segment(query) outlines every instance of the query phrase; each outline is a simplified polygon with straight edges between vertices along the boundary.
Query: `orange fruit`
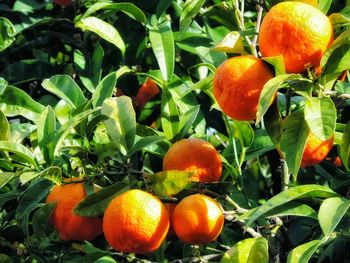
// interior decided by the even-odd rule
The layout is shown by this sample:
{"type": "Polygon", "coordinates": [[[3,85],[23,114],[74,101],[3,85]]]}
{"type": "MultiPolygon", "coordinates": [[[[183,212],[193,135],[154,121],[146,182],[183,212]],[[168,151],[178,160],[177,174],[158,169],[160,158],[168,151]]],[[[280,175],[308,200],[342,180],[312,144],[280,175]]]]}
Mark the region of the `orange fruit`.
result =
{"type": "Polygon", "coordinates": [[[106,208],[103,219],[103,231],[107,241],[115,250],[127,253],[131,253],[144,254],[152,252],[158,249],[165,238],[169,228],[169,216],[167,210],[161,201],[156,196],[141,190],[134,189],[127,191],[113,199],[106,208]]]}
{"type": "Polygon", "coordinates": [[[222,209],[218,202],[208,196],[200,194],[195,194],[187,197],[180,201],[175,207],[172,218],[172,225],[176,234],[183,242],[194,245],[205,244],[213,241],[218,237],[222,230],[224,222],[224,218],[222,209]]]}
{"type": "Polygon", "coordinates": [[[136,106],[142,108],[147,102],[153,98],[160,92],[158,87],[154,81],[152,79],[148,78],[142,85],[138,91],[138,92],[135,98],[135,102],[136,106]]]}
{"type": "Polygon", "coordinates": [[[59,234],[61,239],[67,241],[74,240],[78,241],[95,239],[102,231],[102,222],[100,218],[96,217],[85,217],[74,214],[73,210],[76,206],[79,203],[87,196],[83,182],[74,183],[74,181],[81,180],[78,178],[65,179],[65,182],[70,184],[57,185],[53,187],[47,198],[46,203],[55,202],[57,203],[50,218],[50,221],[59,234]]]}
{"type": "Polygon", "coordinates": [[[214,146],[207,142],[201,139],[195,138],[190,138],[186,139],[183,139],[173,144],[169,149],[165,155],[163,161],[163,170],[179,170],[188,171],[193,173],[191,180],[197,182],[215,182],[219,180],[221,176],[222,170],[222,163],[221,158],[219,154],[216,150],[214,146]]]}
{"type": "Polygon", "coordinates": [[[223,112],[227,115],[236,120],[248,121],[255,120],[260,94],[266,82],[273,77],[273,73],[267,65],[262,60],[250,55],[244,55],[231,58],[227,60],[217,68],[213,78],[214,96],[218,104],[223,112]]]}
{"type": "Polygon", "coordinates": [[[274,56],[283,55],[285,67],[287,73],[300,73],[304,72],[307,66],[312,66],[316,68],[320,65],[320,61],[322,56],[333,40],[333,30],[331,22],[326,15],[316,8],[308,4],[294,1],[286,1],[273,6],[263,19],[262,22],[259,35],[259,44],[260,50],[263,56],[274,56]]]}
{"type": "Polygon", "coordinates": [[[301,166],[302,168],[315,165],[321,162],[327,155],[331,149],[333,145],[334,141],[334,136],[327,140],[323,141],[318,138],[312,133],[310,132],[308,135],[302,158],[301,166]]]}

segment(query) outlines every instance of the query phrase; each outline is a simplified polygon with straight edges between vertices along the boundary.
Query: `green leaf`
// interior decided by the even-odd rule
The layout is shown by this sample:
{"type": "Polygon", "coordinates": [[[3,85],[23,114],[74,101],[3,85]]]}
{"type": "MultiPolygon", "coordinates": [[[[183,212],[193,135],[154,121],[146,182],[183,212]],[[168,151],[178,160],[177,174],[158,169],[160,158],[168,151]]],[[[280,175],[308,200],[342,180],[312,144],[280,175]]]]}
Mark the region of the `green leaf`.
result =
{"type": "Polygon", "coordinates": [[[114,11],[112,12],[115,13],[118,11],[120,11],[124,13],[133,19],[141,23],[146,23],[146,17],[142,10],[138,8],[138,7],[131,3],[124,2],[118,3],[107,3],[109,2],[102,3],[98,3],[98,2],[90,6],[88,10],[84,13],[83,18],[87,17],[96,12],[100,10],[114,11]]]}
{"type": "Polygon", "coordinates": [[[115,45],[121,52],[123,56],[125,53],[125,46],[124,42],[119,33],[112,25],[96,17],[85,17],[87,18],[83,18],[76,23],[76,27],[77,27],[84,31],[88,30],[89,31],[93,32],[98,35],[105,40],[115,45]]]}
{"type": "Polygon", "coordinates": [[[332,1],[330,0],[318,0],[318,9],[320,9],[323,13],[327,14],[330,7],[332,3],[332,1]]]}
{"type": "Polygon", "coordinates": [[[179,139],[184,138],[191,127],[194,123],[200,111],[200,105],[198,105],[188,110],[190,111],[186,111],[181,117],[180,115],[180,124],[179,122],[180,131],[179,136],[176,138],[179,139]]]}
{"type": "Polygon", "coordinates": [[[244,48],[242,35],[238,32],[234,31],[227,34],[222,41],[215,45],[214,49],[213,50],[221,52],[231,53],[240,54],[247,54],[247,53],[244,48]]]}
{"type": "Polygon", "coordinates": [[[159,25],[160,26],[155,26],[150,29],[149,36],[152,48],[156,58],[164,80],[169,81],[171,80],[174,72],[175,54],[175,50],[173,34],[171,27],[170,21],[166,21],[159,25]]]}
{"type": "Polygon", "coordinates": [[[0,110],[0,141],[11,141],[11,134],[10,125],[5,115],[0,110]]]}
{"type": "Polygon", "coordinates": [[[233,123],[234,133],[234,137],[238,139],[239,139],[240,143],[243,148],[249,148],[252,143],[254,139],[254,131],[251,126],[249,122],[241,121],[237,121],[233,120],[232,123],[233,123]]]}
{"type": "Polygon", "coordinates": [[[9,181],[16,176],[17,176],[17,174],[12,172],[3,172],[1,173],[0,174],[0,189],[4,187],[9,181]]]}
{"type": "Polygon", "coordinates": [[[290,80],[301,78],[301,76],[297,74],[281,74],[269,80],[264,86],[260,94],[258,108],[256,116],[256,124],[258,124],[262,119],[263,115],[264,115],[271,104],[273,100],[277,93],[278,89],[282,88],[282,85],[286,82],[290,80]]]}
{"type": "Polygon", "coordinates": [[[23,185],[32,180],[38,177],[45,178],[51,181],[56,184],[60,184],[62,181],[62,171],[60,167],[56,166],[51,166],[40,172],[25,172],[20,175],[20,181],[22,185],[23,185]]]}
{"type": "Polygon", "coordinates": [[[309,185],[305,184],[288,189],[271,198],[265,203],[258,208],[250,217],[247,223],[247,226],[250,226],[254,221],[263,216],[264,216],[273,209],[274,209],[290,201],[291,201],[303,198],[326,198],[338,196],[338,194],[329,188],[329,187],[311,184],[309,185]]]}
{"type": "Polygon", "coordinates": [[[318,217],[319,223],[323,232],[326,237],[330,236],[337,226],[345,214],[348,210],[350,206],[350,202],[349,200],[342,197],[332,197],[334,198],[329,198],[324,200],[321,205],[319,210],[318,217]]]}
{"type": "Polygon", "coordinates": [[[171,93],[169,92],[167,88],[163,90],[161,98],[161,121],[162,127],[164,134],[168,140],[170,140],[175,137],[179,133],[180,125],[180,121],[179,114],[178,110],[171,93]]]}
{"type": "Polygon", "coordinates": [[[311,132],[318,138],[323,141],[327,140],[333,136],[335,128],[336,123],[337,113],[335,106],[332,100],[328,97],[318,98],[313,97],[306,100],[304,111],[305,119],[311,132]]]}
{"type": "Polygon", "coordinates": [[[189,183],[189,179],[194,175],[190,172],[181,171],[175,170],[169,170],[167,171],[162,171],[151,175],[150,178],[152,185],[152,189],[155,194],[159,196],[171,196],[176,194],[183,190],[187,187],[189,183]]]}
{"type": "Polygon", "coordinates": [[[41,240],[43,240],[48,237],[49,234],[53,232],[53,228],[51,224],[49,224],[49,218],[51,215],[56,205],[55,201],[50,203],[46,204],[42,207],[35,211],[33,215],[33,219],[32,223],[34,235],[41,240]]]}
{"type": "Polygon", "coordinates": [[[308,263],[314,253],[317,249],[321,242],[320,240],[313,240],[309,242],[301,245],[295,248],[290,252],[288,256],[287,263],[308,263]]]}
{"type": "Polygon", "coordinates": [[[73,128],[83,121],[91,114],[96,112],[100,110],[100,108],[94,108],[96,109],[87,110],[83,112],[78,114],[72,118],[62,126],[60,128],[57,132],[55,137],[52,143],[54,146],[54,156],[57,156],[60,149],[65,138],[68,134],[72,132],[72,128],[73,128]]]}
{"type": "Polygon", "coordinates": [[[132,103],[131,98],[126,96],[122,96],[120,97],[107,99],[103,102],[101,110],[102,114],[108,117],[108,119],[104,121],[109,135],[113,142],[117,143],[121,152],[125,155],[130,151],[134,145],[135,138],[136,134],[136,115],[132,103]]]}
{"type": "Polygon", "coordinates": [[[1,27],[0,36],[0,52],[4,50],[12,44],[15,40],[15,33],[16,35],[15,29],[11,21],[4,17],[0,17],[0,29],[1,27]]]}
{"type": "Polygon", "coordinates": [[[7,86],[3,92],[0,97],[0,110],[7,116],[11,117],[20,115],[30,120],[37,121],[40,115],[45,109],[45,107],[33,99],[26,93],[22,90],[12,86],[7,86]]]}
{"type": "MultiPolygon", "coordinates": [[[[298,216],[307,217],[315,219],[317,219],[317,215],[314,209],[309,206],[308,205],[293,201],[291,201],[284,204],[283,204],[271,210],[264,215],[264,217],[271,217],[294,216],[298,216]]],[[[239,217],[240,220],[248,220],[250,217],[258,208],[253,208],[239,217]]]]}
{"type": "Polygon", "coordinates": [[[250,238],[242,240],[237,243],[228,250],[223,256],[220,263],[258,263],[256,262],[263,263],[268,263],[269,261],[268,247],[268,243],[266,239],[262,237],[256,238],[250,238]]]}
{"type": "Polygon", "coordinates": [[[65,100],[71,107],[76,108],[80,105],[85,101],[85,98],[81,89],[71,77],[67,75],[55,75],[49,79],[45,79],[42,83],[42,86],[47,90],[54,94],[60,98],[65,100]]]}
{"type": "Polygon", "coordinates": [[[165,138],[166,137],[154,135],[156,136],[151,136],[143,137],[136,141],[136,142],[130,151],[128,155],[131,156],[137,152],[147,147],[148,146],[153,144],[153,145],[157,144],[157,143],[165,140],[165,138]]]}
{"type": "Polygon", "coordinates": [[[1,150],[13,153],[14,154],[20,158],[22,160],[28,164],[33,166],[34,168],[38,168],[38,163],[34,154],[27,148],[23,145],[22,144],[14,143],[6,141],[0,141],[0,150],[1,150]]]}
{"type": "Polygon", "coordinates": [[[283,131],[281,136],[280,149],[287,163],[289,169],[296,178],[301,164],[302,157],[306,143],[307,138],[309,133],[309,129],[307,124],[304,119],[304,114],[302,110],[295,111],[284,120],[283,125],[283,131]]]}
{"type": "Polygon", "coordinates": [[[82,216],[94,217],[103,215],[106,208],[112,199],[126,191],[129,190],[132,185],[129,183],[119,182],[107,187],[104,187],[100,190],[96,192],[89,195],[76,206],[73,210],[75,214],[82,216]]]}
{"type": "Polygon", "coordinates": [[[268,109],[264,116],[264,122],[266,131],[270,137],[271,140],[277,149],[281,148],[280,147],[280,141],[282,134],[282,121],[281,114],[279,109],[278,102],[279,101],[275,100],[274,101],[268,109]]]}
{"type": "Polygon", "coordinates": [[[31,184],[27,190],[20,196],[19,202],[16,210],[15,217],[17,221],[19,226],[24,232],[27,236],[29,233],[29,215],[37,206],[48,194],[53,185],[47,180],[42,180],[31,184]]]}
{"type": "Polygon", "coordinates": [[[47,107],[40,116],[40,117],[38,121],[37,131],[38,141],[39,147],[46,162],[49,163],[52,161],[53,157],[54,149],[54,145],[52,145],[52,140],[56,130],[56,118],[55,113],[50,106],[47,106],[47,107]]]}
{"type": "Polygon", "coordinates": [[[285,67],[284,60],[282,55],[278,55],[280,56],[272,57],[263,57],[262,59],[273,66],[274,66],[276,76],[281,75],[286,73],[285,71],[285,67]]]}
{"type": "Polygon", "coordinates": [[[93,101],[92,103],[94,107],[99,106],[101,106],[104,100],[109,98],[112,96],[113,92],[116,87],[117,79],[121,76],[127,73],[131,72],[131,71],[128,67],[124,66],[117,71],[109,73],[108,75],[104,77],[97,87],[93,94],[93,98],[92,96],[93,101]]]}
{"type": "Polygon", "coordinates": [[[192,21],[192,20],[198,13],[205,2],[205,0],[186,0],[183,9],[181,13],[180,20],[180,32],[186,32],[190,25],[192,21]]]}
{"type": "Polygon", "coordinates": [[[6,88],[8,84],[8,83],[4,78],[0,77],[0,97],[6,89],[6,88]]]}
{"type": "Polygon", "coordinates": [[[349,171],[350,169],[350,121],[349,121],[346,126],[344,131],[343,134],[340,145],[340,156],[343,164],[347,171],[349,171]]]}

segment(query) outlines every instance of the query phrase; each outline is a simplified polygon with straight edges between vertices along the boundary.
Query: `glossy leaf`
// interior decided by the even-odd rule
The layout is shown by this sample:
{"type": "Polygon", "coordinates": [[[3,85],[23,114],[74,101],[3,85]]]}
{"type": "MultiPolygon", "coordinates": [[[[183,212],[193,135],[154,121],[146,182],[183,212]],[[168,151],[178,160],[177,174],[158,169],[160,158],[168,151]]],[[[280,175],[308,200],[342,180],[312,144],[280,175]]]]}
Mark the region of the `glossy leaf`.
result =
{"type": "Polygon", "coordinates": [[[17,176],[16,173],[10,172],[0,172],[0,189],[2,189],[9,181],[16,176],[17,176]]]}
{"type": "Polygon", "coordinates": [[[282,55],[278,55],[280,56],[270,57],[263,57],[262,59],[272,65],[274,65],[273,66],[275,70],[275,74],[276,76],[281,75],[286,73],[285,70],[284,60],[282,55]]]}
{"type": "Polygon", "coordinates": [[[314,98],[307,99],[305,105],[304,111],[305,119],[311,132],[317,137],[323,141],[324,141],[332,137],[334,133],[336,123],[337,113],[335,106],[333,102],[330,98],[326,97],[321,98],[321,99],[313,97],[314,98]]]}
{"type": "Polygon", "coordinates": [[[343,133],[340,145],[340,156],[343,164],[345,168],[349,171],[350,169],[350,120],[347,124],[343,133]]]}
{"type": "Polygon", "coordinates": [[[10,46],[15,40],[15,33],[16,35],[15,29],[11,21],[4,17],[0,17],[0,29],[1,27],[0,36],[0,52],[4,50],[10,46]]]}
{"type": "Polygon", "coordinates": [[[112,97],[113,92],[116,87],[116,85],[118,78],[127,73],[131,72],[131,71],[128,67],[124,66],[125,67],[122,67],[117,71],[109,73],[108,75],[103,78],[96,88],[96,89],[93,94],[93,101],[92,103],[94,107],[99,106],[101,106],[104,100],[109,98],[112,97]]]}
{"type": "Polygon", "coordinates": [[[18,156],[22,161],[28,163],[26,164],[31,165],[35,168],[38,168],[38,163],[34,154],[27,148],[23,145],[22,144],[14,143],[6,141],[0,141],[0,150],[7,151],[12,153],[18,156]]]}
{"type": "Polygon", "coordinates": [[[183,190],[187,187],[189,183],[189,179],[194,175],[190,172],[181,171],[175,170],[170,170],[168,171],[162,171],[151,175],[150,178],[152,185],[152,189],[156,195],[161,196],[171,196],[176,194],[183,190]]]}
{"type": "Polygon", "coordinates": [[[283,131],[281,136],[280,149],[287,163],[289,169],[296,178],[301,164],[302,157],[306,143],[307,138],[309,131],[308,126],[304,119],[304,114],[302,110],[297,110],[290,115],[284,120],[283,125],[283,131]]]}
{"type": "Polygon", "coordinates": [[[53,227],[49,222],[49,218],[53,211],[57,203],[53,202],[51,203],[45,204],[45,205],[34,212],[32,226],[33,224],[33,231],[35,235],[39,240],[47,238],[48,235],[53,231],[53,227]]]}
{"type": "Polygon", "coordinates": [[[335,197],[339,195],[328,187],[324,186],[309,184],[311,185],[307,185],[302,185],[291,188],[288,189],[271,198],[265,203],[258,208],[250,217],[247,223],[248,226],[252,224],[254,221],[263,216],[272,210],[290,201],[297,200],[303,198],[322,198],[335,197]]]}
{"type": "Polygon", "coordinates": [[[119,97],[107,99],[103,102],[101,110],[102,114],[108,117],[108,119],[104,121],[109,135],[113,142],[117,143],[121,152],[126,155],[131,148],[133,147],[135,139],[136,133],[136,115],[134,110],[132,104],[130,97],[124,96],[119,97]]]}
{"type": "Polygon", "coordinates": [[[241,54],[245,54],[247,53],[244,48],[242,35],[238,32],[234,31],[236,32],[231,32],[225,36],[225,38],[214,47],[213,50],[222,52],[231,53],[241,54]]]}
{"type": "Polygon", "coordinates": [[[98,3],[98,2],[89,7],[89,9],[84,13],[83,18],[87,17],[100,10],[112,11],[115,12],[120,11],[124,13],[133,19],[141,23],[145,23],[146,21],[146,17],[142,10],[138,8],[138,7],[131,3],[124,2],[118,3],[112,3],[104,2],[98,3]]]}
{"type": "Polygon", "coordinates": [[[314,254],[321,242],[320,240],[313,240],[309,242],[301,245],[295,248],[290,252],[288,256],[287,263],[308,263],[312,256],[314,254]]]}
{"type": "Polygon", "coordinates": [[[237,243],[226,252],[221,259],[221,263],[258,263],[256,262],[264,263],[268,263],[269,261],[268,247],[268,243],[266,239],[262,237],[256,238],[250,238],[242,240],[237,243]]]}
{"type": "Polygon", "coordinates": [[[273,101],[273,100],[277,93],[278,89],[280,89],[284,83],[290,80],[300,78],[300,75],[294,74],[282,74],[273,78],[266,83],[263,88],[260,94],[259,102],[256,117],[256,123],[259,123],[262,119],[263,116],[273,101]]]}
{"type": "Polygon", "coordinates": [[[179,139],[184,138],[191,127],[194,123],[200,111],[200,106],[198,105],[192,108],[183,115],[180,118],[180,124],[179,122],[180,131],[179,136],[176,138],[179,139]]]}
{"type": "Polygon", "coordinates": [[[100,190],[96,192],[89,195],[77,205],[74,209],[74,213],[81,216],[88,216],[90,217],[101,216],[112,199],[126,191],[130,189],[131,185],[130,183],[119,182],[110,186],[104,187],[100,190]]]}
{"type": "Polygon", "coordinates": [[[163,89],[161,100],[161,120],[162,128],[167,139],[170,140],[176,136],[179,132],[180,126],[180,121],[179,114],[178,110],[171,93],[166,89],[163,89]]]}
{"type": "Polygon", "coordinates": [[[166,139],[164,138],[166,137],[154,135],[156,136],[151,136],[143,137],[136,141],[135,145],[133,146],[128,155],[130,156],[143,149],[150,145],[154,145],[166,139]]]}
{"type": "Polygon", "coordinates": [[[11,139],[11,132],[10,125],[5,115],[0,111],[0,141],[10,141],[11,139]]]}
{"type": "Polygon", "coordinates": [[[59,151],[66,136],[71,132],[73,128],[83,121],[85,119],[91,114],[100,110],[101,109],[97,108],[95,109],[87,110],[83,112],[78,114],[72,118],[57,130],[57,132],[52,144],[54,145],[54,156],[57,156],[59,151]]]}
{"type": "Polygon", "coordinates": [[[331,235],[332,233],[335,229],[348,210],[350,206],[350,201],[347,199],[340,197],[332,197],[334,198],[329,198],[324,200],[321,205],[319,210],[318,217],[319,223],[323,232],[326,237],[331,235]]]}
{"type": "Polygon", "coordinates": [[[62,181],[62,171],[60,167],[56,166],[51,166],[40,172],[25,172],[20,175],[20,181],[22,185],[23,185],[33,180],[38,177],[44,178],[49,180],[56,184],[60,184],[62,181]]]}
{"type": "Polygon", "coordinates": [[[156,58],[164,80],[169,81],[171,80],[174,72],[175,54],[175,50],[173,34],[169,21],[166,21],[161,24],[157,26],[155,26],[150,29],[149,36],[152,48],[156,58]]]}
{"type": "Polygon", "coordinates": [[[82,104],[85,100],[85,98],[81,89],[80,88],[72,78],[67,75],[55,75],[49,79],[45,79],[42,83],[42,86],[47,90],[54,94],[60,98],[65,100],[71,107],[75,108],[82,104]]]}
{"type": "Polygon", "coordinates": [[[184,5],[181,13],[180,20],[180,32],[185,32],[189,27],[192,21],[192,20],[198,13],[205,2],[205,0],[187,0],[184,5]]]}
{"type": "Polygon", "coordinates": [[[76,26],[84,31],[88,30],[89,31],[93,32],[98,35],[105,40],[111,43],[117,47],[121,52],[124,56],[125,50],[125,44],[118,31],[110,24],[96,17],[85,17],[87,18],[83,18],[76,23],[76,26]]]}
{"type": "Polygon", "coordinates": [[[52,140],[56,130],[56,118],[55,113],[49,105],[43,112],[40,116],[38,123],[37,131],[38,141],[39,147],[46,162],[50,163],[53,158],[54,146],[53,144],[52,146],[52,140]]]}
{"type": "Polygon", "coordinates": [[[44,106],[37,102],[26,93],[22,90],[12,86],[7,86],[0,97],[0,110],[7,116],[11,117],[20,115],[30,120],[37,121],[40,115],[45,108],[44,106]]]}
{"type": "Polygon", "coordinates": [[[233,134],[235,138],[239,139],[241,146],[245,148],[249,148],[252,143],[254,139],[254,132],[249,122],[239,121],[233,121],[234,134],[233,134]]]}

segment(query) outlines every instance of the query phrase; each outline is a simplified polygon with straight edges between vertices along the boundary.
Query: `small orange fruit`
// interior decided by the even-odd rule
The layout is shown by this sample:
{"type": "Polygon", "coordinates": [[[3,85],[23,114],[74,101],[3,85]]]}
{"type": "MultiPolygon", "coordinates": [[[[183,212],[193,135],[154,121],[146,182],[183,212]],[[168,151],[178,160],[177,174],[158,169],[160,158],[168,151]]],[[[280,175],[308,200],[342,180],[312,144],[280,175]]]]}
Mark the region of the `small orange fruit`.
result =
{"type": "Polygon", "coordinates": [[[196,245],[209,243],[215,240],[221,232],[224,224],[224,218],[221,206],[213,199],[205,195],[200,194],[196,194],[187,197],[180,201],[175,207],[172,218],[172,223],[175,233],[183,242],[196,245]]]}
{"type": "Polygon", "coordinates": [[[158,87],[154,81],[152,79],[148,78],[142,85],[138,91],[138,92],[135,98],[135,103],[137,107],[143,108],[146,103],[157,95],[160,91],[158,87]]]}
{"type": "Polygon", "coordinates": [[[169,228],[169,216],[167,210],[161,201],[156,196],[141,190],[133,189],[135,190],[129,190],[116,197],[110,202],[105,211],[103,219],[103,231],[107,241],[115,250],[127,253],[131,253],[144,254],[152,252],[158,249],[165,238],[169,228]]]}
{"type": "Polygon", "coordinates": [[[77,204],[81,202],[87,195],[85,189],[84,184],[81,182],[74,183],[74,181],[81,180],[78,178],[65,179],[66,184],[54,186],[49,194],[45,203],[57,202],[50,219],[50,221],[59,234],[61,239],[67,241],[73,240],[78,241],[95,239],[98,235],[102,233],[102,222],[100,218],[96,217],[85,217],[74,214],[73,210],[77,204]]]}
{"type": "Polygon", "coordinates": [[[302,158],[301,166],[302,168],[315,165],[321,162],[327,155],[331,149],[333,145],[334,141],[334,136],[333,136],[329,139],[325,141],[323,141],[318,138],[312,133],[310,132],[307,138],[302,158]]]}
{"type": "Polygon", "coordinates": [[[260,94],[266,82],[273,77],[273,73],[267,65],[262,60],[250,55],[232,57],[219,66],[214,75],[213,83],[214,91],[214,95],[222,111],[231,118],[237,120],[248,121],[255,120],[260,94]]]}
{"type": "Polygon", "coordinates": [[[291,73],[300,73],[304,72],[307,66],[312,66],[316,68],[320,65],[320,61],[322,56],[333,40],[333,30],[332,25],[328,17],[317,8],[305,3],[293,1],[286,1],[273,6],[263,19],[262,22],[259,35],[259,44],[260,50],[263,56],[274,56],[283,55],[286,72],[291,73]]]}
{"type": "Polygon", "coordinates": [[[214,146],[207,142],[201,139],[195,138],[190,138],[186,139],[183,139],[173,144],[169,149],[165,155],[163,161],[163,170],[181,170],[188,171],[193,173],[191,180],[197,182],[215,182],[219,180],[221,176],[222,170],[222,163],[221,158],[219,154],[216,150],[214,146]]]}

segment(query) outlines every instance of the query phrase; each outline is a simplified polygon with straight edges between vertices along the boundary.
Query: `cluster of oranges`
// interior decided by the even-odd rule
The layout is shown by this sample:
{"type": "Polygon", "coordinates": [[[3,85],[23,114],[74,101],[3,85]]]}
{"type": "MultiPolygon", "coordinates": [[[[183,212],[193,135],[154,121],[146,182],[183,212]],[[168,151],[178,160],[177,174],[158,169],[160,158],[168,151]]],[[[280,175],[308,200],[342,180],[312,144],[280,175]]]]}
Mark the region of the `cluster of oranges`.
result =
{"type": "MultiPolygon", "coordinates": [[[[170,231],[174,232],[183,242],[196,245],[208,243],[215,240],[222,231],[224,220],[223,210],[218,202],[208,196],[201,194],[195,194],[185,197],[177,204],[163,204],[159,198],[147,192],[137,189],[129,190],[115,197],[108,205],[102,219],[98,217],[85,217],[74,214],[73,210],[86,196],[84,185],[78,178],[64,180],[66,184],[54,186],[47,199],[47,203],[57,202],[50,219],[51,222],[59,234],[62,240],[90,240],[94,239],[103,232],[108,243],[117,251],[128,253],[146,254],[158,249],[170,231]]],[[[163,165],[164,169],[192,171],[193,175],[191,180],[199,182],[209,182],[218,181],[221,176],[221,162],[220,155],[210,143],[200,139],[191,138],[181,140],[173,145],[166,154],[163,165]],[[193,150],[201,154],[193,156],[193,150]]]]}
{"type": "MultiPolygon", "coordinates": [[[[304,73],[306,69],[311,67],[320,72],[320,61],[322,56],[333,41],[333,29],[330,21],[326,15],[316,8],[311,5],[305,3],[294,1],[286,1],[273,6],[263,19],[259,34],[259,47],[262,56],[268,57],[283,56],[285,69],[287,73],[304,73]]],[[[231,58],[218,67],[213,79],[214,95],[220,107],[225,114],[236,120],[247,121],[255,120],[261,91],[266,83],[274,76],[273,72],[267,64],[260,58],[248,55],[244,55],[231,58]]],[[[333,137],[325,141],[319,139],[310,132],[306,144],[302,160],[302,167],[318,164],[326,157],[333,144],[333,137]]]]}

